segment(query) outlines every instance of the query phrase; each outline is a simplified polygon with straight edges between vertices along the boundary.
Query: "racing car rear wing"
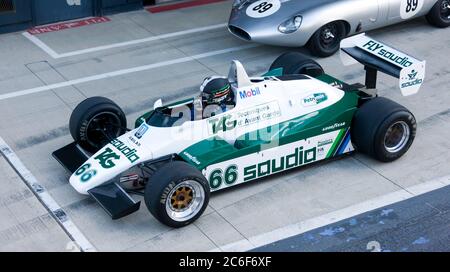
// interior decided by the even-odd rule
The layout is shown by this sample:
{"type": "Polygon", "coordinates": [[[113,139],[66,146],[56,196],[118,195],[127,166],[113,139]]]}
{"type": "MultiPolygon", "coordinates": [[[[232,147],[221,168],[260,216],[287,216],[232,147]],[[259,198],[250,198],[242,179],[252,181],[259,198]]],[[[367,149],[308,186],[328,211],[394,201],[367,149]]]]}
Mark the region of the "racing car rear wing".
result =
{"type": "Polygon", "coordinates": [[[379,71],[397,78],[399,78],[399,85],[402,95],[406,96],[414,94],[418,92],[424,80],[426,63],[397,50],[373,39],[363,33],[355,36],[350,37],[341,41],[341,59],[345,65],[350,65],[359,62],[365,66],[366,74],[366,80],[365,84],[367,89],[376,89],[377,73],[379,71]]]}

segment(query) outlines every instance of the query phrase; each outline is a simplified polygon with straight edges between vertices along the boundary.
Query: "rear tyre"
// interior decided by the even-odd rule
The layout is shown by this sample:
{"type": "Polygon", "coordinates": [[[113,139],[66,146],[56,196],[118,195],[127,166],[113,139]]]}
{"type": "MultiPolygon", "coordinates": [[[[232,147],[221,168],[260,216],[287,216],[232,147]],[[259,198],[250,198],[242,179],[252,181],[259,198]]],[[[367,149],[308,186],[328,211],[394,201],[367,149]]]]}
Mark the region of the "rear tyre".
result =
{"type": "Polygon", "coordinates": [[[343,22],[332,22],[325,25],[315,32],[309,41],[307,46],[313,55],[320,57],[326,57],[330,56],[334,54],[339,50],[341,41],[346,35],[346,30],[345,26],[343,22]]]}
{"type": "Polygon", "coordinates": [[[174,161],[166,164],[156,171],[147,185],[144,194],[144,200],[147,207],[151,214],[162,223],[168,226],[176,228],[185,226],[193,222],[201,216],[209,203],[210,189],[208,182],[199,170],[184,162],[180,161],[174,161]]]}
{"type": "Polygon", "coordinates": [[[270,67],[270,71],[277,69],[282,68],[282,75],[290,75],[303,74],[308,75],[312,77],[317,77],[324,74],[324,71],[320,64],[313,60],[300,53],[296,52],[289,52],[281,55],[274,61],[270,67]]]}
{"type": "Polygon", "coordinates": [[[75,108],[71,115],[69,123],[70,132],[73,138],[81,147],[90,152],[96,152],[108,143],[112,139],[116,138],[126,132],[126,116],[119,106],[109,99],[104,97],[92,97],[84,100],[75,108]]]}
{"type": "Polygon", "coordinates": [[[430,11],[426,16],[427,21],[432,25],[442,28],[449,27],[450,25],[450,0],[440,0],[436,2],[436,3],[430,11]]]}
{"type": "Polygon", "coordinates": [[[361,106],[355,114],[351,130],[352,141],[357,151],[364,153],[382,162],[390,162],[399,158],[405,154],[410,147],[414,140],[417,126],[415,118],[406,108],[386,98],[378,97],[367,102],[361,106]]]}

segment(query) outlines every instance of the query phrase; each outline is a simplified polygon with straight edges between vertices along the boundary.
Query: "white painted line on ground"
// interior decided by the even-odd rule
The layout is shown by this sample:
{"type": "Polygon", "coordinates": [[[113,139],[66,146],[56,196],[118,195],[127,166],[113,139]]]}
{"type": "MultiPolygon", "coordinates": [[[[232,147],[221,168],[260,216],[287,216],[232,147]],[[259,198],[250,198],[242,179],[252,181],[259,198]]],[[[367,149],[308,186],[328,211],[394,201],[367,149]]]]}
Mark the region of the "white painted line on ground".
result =
{"type": "Polygon", "coordinates": [[[52,49],[36,37],[27,32],[23,32],[22,35],[25,37],[53,58],[59,58],[59,54],[57,53],[52,49]]]}
{"type": "Polygon", "coordinates": [[[214,51],[196,55],[192,56],[189,56],[172,60],[160,62],[152,64],[125,69],[115,71],[96,75],[67,81],[43,86],[19,91],[12,92],[0,95],[0,101],[6,99],[28,95],[61,88],[83,83],[129,74],[148,70],[162,67],[201,59],[209,57],[233,52],[257,47],[260,45],[250,44],[248,45],[235,47],[214,51]]]}
{"type": "Polygon", "coordinates": [[[68,215],[56,202],[42,185],[37,180],[34,176],[24,165],[15,153],[4,140],[0,136],[0,152],[14,169],[38,199],[50,213],[62,228],[77,245],[82,252],[92,252],[97,250],[95,248],[71,220],[68,215]]]}
{"type": "Polygon", "coordinates": [[[212,251],[238,252],[247,251],[284,239],[307,232],[311,230],[326,226],[361,214],[370,211],[389,205],[427,193],[441,188],[450,185],[450,176],[446,176],[394,192],[360,203],[320,216],[296,223],[274,230],[270,232],[248,238],[213,249],[212,251]]]}
{"type": "Polygon", "coordinates": [[[154,36],[146,38],[138,39],[125,42],[116,43],[95,47],[63,53],[57,53],[44,43],[35,36],[32,35],[27,32],[22,33],[25,37],[31,41],[39,47],[53,58],[57,59],[90,53],[100,51],[111,49],[115,48],[128,46],[152,41],[164,39],[185,35],[192,34],[200,32],[213,30],[225,27],[228,25],[226,24],[211,25],[213,26],[202,27],[176,32],[154,36]]]}
{"type": "Polygon", "coordinates": [[[62,58],[90,53],[115,48],[133,45],[152,41],[170,38],[178,36],[191,34],[199,32],[207,31],[225,27],[228,25],[226,24],[219,24],[211,26],[198,28],[182,31],[166,34],[140,39],[124,42],[101,46],[80,50],[59,54],[58,58],[62,58]]]}

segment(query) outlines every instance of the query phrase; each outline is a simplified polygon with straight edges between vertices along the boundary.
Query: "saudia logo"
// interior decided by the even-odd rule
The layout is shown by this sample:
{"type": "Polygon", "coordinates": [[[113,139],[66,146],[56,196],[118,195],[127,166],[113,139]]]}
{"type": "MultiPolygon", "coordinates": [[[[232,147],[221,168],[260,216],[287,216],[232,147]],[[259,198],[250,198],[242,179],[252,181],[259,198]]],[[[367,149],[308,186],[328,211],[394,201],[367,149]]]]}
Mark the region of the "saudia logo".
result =
{"type": "Polygon", "coordinates": [[[321,103],[326,101],[328,98],[326,94],[324,93],[316,93],[303,98],[302,103],[305,106],[312,106],[317,105],[321,103]]]}
{"type": "Polygon", "coordinates": [[[412,65],[413,64],[409,59],[407,56],[402,57],[392,52],[387,51],[389,50],[383,49],[384,45],[372,40],[371,40],[364,44],[363,47],[370,51],[376,53],[382,57],[398,64],[404,67],[408,67],[412,65]]]}
{"type": "Polygon", "coordinates": [[[241,91],[239,92],[240,96],[241,99],[245,99],[251,97],[259,95],[261,95],[261,92],[259,87],[256,87],[256,88],[246,91],[241,91]]]}
{"type": "Polygon", "coordinates": [[[418,72],[414,70],[413,69],[409,75],[408,73],[409,80],[414,80],[416,77],[418,72]]]}
{"type": "Polygon", "coordinates": [[[317,150],[316,147],[309,149],[304,150],[303,146],[295,149],[293,153],[283,157],[276,159],[268,160],[264,162],[246,167],[244,169],[244,181],[248,181],[254,179],[272,174],[286,170],[309,163],[316,161],[317,150]]]}
{"type": "Polygon", "coordinates": [[[121,141],[117,139],[115,139],[111,141],[111,144],[124,155],[125,155],[128,160],[132,163],[133,163],[140,159],[140,157],[136,154],[137,150],[136,149],[132,149],[127,146],[121,141]]]}
{"type": "Polygon", "coordinates": [[[409,81],[402,84],[401,87],[401,88],[405,88],[421,84],[423,83],[423,80],[418,78],[417,79],[418,72],[414,70],[412,70],[407,76],[409,81]]]}

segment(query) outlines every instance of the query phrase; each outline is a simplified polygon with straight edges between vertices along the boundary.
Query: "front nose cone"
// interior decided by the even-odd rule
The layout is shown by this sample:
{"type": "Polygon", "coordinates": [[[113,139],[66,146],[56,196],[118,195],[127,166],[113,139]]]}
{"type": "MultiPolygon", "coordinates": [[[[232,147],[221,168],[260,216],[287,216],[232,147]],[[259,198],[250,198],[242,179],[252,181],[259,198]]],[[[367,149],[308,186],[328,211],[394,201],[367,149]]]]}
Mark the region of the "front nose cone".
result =
{"type": "MultiPolygon", "coordinates": [[[[87,179],[87,178],[86,174],[84,180],[82,180],[80,176],[74,173],[71,177],[70,176],[69,182],[74,189],[79,193],[85,195],[89,194],[88,193],[88,190],[91,189],[89,185],[85,180],[87,179]]],[[[91,174],[92,175],[94,172],[91,173],[91,174]]]]}

